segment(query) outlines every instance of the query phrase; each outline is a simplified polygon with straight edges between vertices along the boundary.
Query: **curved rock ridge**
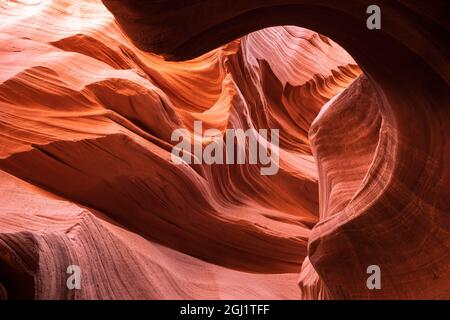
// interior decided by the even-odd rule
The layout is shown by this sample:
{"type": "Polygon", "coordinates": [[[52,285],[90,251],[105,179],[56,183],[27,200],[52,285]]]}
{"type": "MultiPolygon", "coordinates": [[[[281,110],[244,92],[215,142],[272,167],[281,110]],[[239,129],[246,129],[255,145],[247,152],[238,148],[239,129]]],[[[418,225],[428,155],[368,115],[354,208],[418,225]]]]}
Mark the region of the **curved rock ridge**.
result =
{"type": "Polygon", "coordinates": [[[256,298],[291,298],[298,294],[295,282],[295,274],[280,274],[275,276],[268,274],[252,274],[229,269],[205,262],[152,242],[118,225],[99,212],[73,203],[27,183],[1,171],[1,191],[2,209],[0,230],[1,258],[0,271],[3,298],[16,299],[167,299],[244,299],[250,296],[256,298]],[[79,265],[82,271],[82,290],[68,290],[66,283],[67,277],[66,270],[69,265],[79,265]]]}
{"type": "MultiPolygon", "coordinates": [[[[164,0],[155,2],[103,0],[132,41],[143,50],[159,53],[173,60],[189,59],[257,30],[278,25],[295,25],[314,30],[335,40],[349,52],[364,72],[366,79],[362,78],[327,104],[312,125],[309,135],[318,170],[320,220],[313,228],[308,239],[308,255],[303,264],[299,280],[303,298],[364,299],[425,299],[450,298],[450,199],[447,194],[450,189],[450,146],[448,142],[450,123],[450,64],[449,21],[450,3],[444,0],[426,2],[395,0],[381,0],[376,2],[381,11],[381,30],[367,29],[367,9],[374,1],[292,0],[202,0],[193,2],[164,0]],[[382,272],[381,290],[367,290],[367,269],[373,265],[378,266],[382,272]]],[[[285,81],[292,76],[303,84],[302,75],[279,61],[271,71],[285,81]]],[[[286,150],[300,148],[308,154],[308,147],[302,148],[301,134],[287,140],[282,138],[286,150]]],[[[279,55],[283,42],[259,47],[279,55]]]]}
{"type": "MultiPolygon", "coordinates": [[[[302,268],[320,286],[314,267],[305,267],[310,231],[323,215],[322,198],[334,206],[340,206],[339,193],[348,197],[351,192],[336,185],[334,193],[319,193],[315,154],[319,146],[309,144],[308,131],[323,105],[345,89],[362,73],[353,58],[329,38],[299,27],[274,27],[258,31],[227,43],[194,59],[181,62],[166,61],[158,54],[139,50],[101,1],[90,0],[78,1],[5,1],[0,4],[0,226],[0,298],[73,299],[295,299],[303,297],[296,281],[302,268]],[[171,151],[176,143],[170,139],[175,129],[183,128],[193,133],[195,121],[202,120],[203,129],[280,129],[280,167],[277,175],[261,176],[259,165],[176,164],[171,161],[171,151]],[[80,290],[69,290],[66,284],[69,265],[80,266],[82,278],[80,290]]],[[[365,153],[357,173],[359,182],[376,141],[377,123],[373,123],[370,145],[364,145],[354,154],[365,153]]],[[[326,299],[325,291],[312,288],[310,296],[326,299]]],[[[333,180],[333,174],[324,173],[323,177],[333,180]]],[[[353,115],[355,123],[364,115],[353,115]]],[[[206,138],[201,142],[206,146],[210,141],[206,138]]]]}

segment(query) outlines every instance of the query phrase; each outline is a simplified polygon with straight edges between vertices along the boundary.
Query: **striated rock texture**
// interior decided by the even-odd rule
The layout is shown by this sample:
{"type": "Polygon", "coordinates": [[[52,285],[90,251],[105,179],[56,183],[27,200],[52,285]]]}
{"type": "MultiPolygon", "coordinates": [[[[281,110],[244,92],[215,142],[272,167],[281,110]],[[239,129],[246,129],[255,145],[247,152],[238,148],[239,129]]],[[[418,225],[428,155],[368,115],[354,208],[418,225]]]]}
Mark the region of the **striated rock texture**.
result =
{"type": "Polygon", "coordinates": [[[0,1],[0,298],[15,299],[321,299],[450,298],[450,170],[447,164],[450,159],[450,117],[447,1],[436,1],[433,7],[402,1],[378,1],[382,9],[382,30],[370,31],[365,26],[367,1],[296,0],[182,1],[43,0],[45,1],[0,1]],[[280,129],[280,171],[274,176],[261,176],[259,165],[173,164],[171,133],[179,127],[193,132],[194,121],[202,120],[204,129],[280,129]],[[371,265],[381,266],[382,290],[368,290],[366,268],[371,265]],[[80,266],[81,290],[69,290],[66,285],[69,265],[80,266]]]}
{"type": "Polygon", "coordinates": [[[198,1],[191,3],[180,1],[103,1],[106,4],[135,43],[145,50],[164,53],[167,57],[183,59],[198,55],[234,38],[268,26],[279,25],[296,25],[309,28],[334,39],[351,54],[367,76],[367,80],[361,79],[325,107],[312,126],[310,133],[312,148],[318,166],[320,216],[308,239],[308,256],[302,268],[300,286],[304,298],[450,298],[450,199],[448,195],[450,188],[450,145],[447,140],[450,135],[450,83],[448,2],[439,0],[423,3],[407,1],[376,1],[382,12],[382,29],[373,31],[366,28],[366,9],[373,1],[290,0],[198,1]],[[373,264],[380,266],[383,274],[382,290],[368,291],[366,285],[366,267],[373,264]]]}

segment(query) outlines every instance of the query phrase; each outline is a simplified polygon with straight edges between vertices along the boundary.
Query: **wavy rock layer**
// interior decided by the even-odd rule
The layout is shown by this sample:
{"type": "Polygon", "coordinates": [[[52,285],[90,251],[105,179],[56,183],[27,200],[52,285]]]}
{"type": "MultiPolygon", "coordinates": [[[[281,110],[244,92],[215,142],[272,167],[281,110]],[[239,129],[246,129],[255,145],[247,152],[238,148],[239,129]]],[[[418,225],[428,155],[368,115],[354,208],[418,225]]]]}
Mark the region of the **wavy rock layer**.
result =
{"type": "Polygon", "coordinates": [[[291,0],[245,0],[237,2],[222,0],[197,1],[193,4],[183,1],[160,1],[156,2],[103,0],[138,47],[176,59],[184,59],[198,55],[242,35],[268,26],[279,25],[296,25],[315,30],[334,39],[351,54],[367,76],[367,80],[361,79],[327,105],[311,127],[312,150],[319,170],[320,216],[308,239],[308,257],[301,268],[300,285],[304,298],[403,298],[450,298],[450,199],[448,195],[450,188],[450,146],[448,142],[450,123],[450,78],[448,1],[440,0],[424,3],[413,1],[377,1],[382,17],[382,29],[373,31],[366,28],[366,10],[373,1],[291,0]],[[371,265],[378,265],[382,272],[382,290],[368,290],[366,286],[366,268],[371,265]]]}
{"type": "MultiPolygon", "coordinates": [[[[352,189],[333,184],[333,191],[318,194],[318,179],[334,180],[332,175],[322,171],[318,177],[313,153],[320,152],[320,133],[311,148],[308,136],[311,125],[324,104],[347,88],[360,74],[359,67],[343,49],[327,37],[299,27],[274,27],[253,33],[185,62],[170,62],[155,54],[141,51],[133,44],[101,1],[58,1],[5,1],[0,4],[0,167],[0,277],[0,298],[69,299],[231,299],[235,298],[296,299],[303,297],[296,282],[307,254],[307,245],[312,228],[324,214],[319,214],[319,199],[336,208],[344,204],[332,197],[342,192],[348,199],[352,189]],[[259,165],[176,165],[171,162],[172,132],[179,127],[192,131],[194,120],[203,120],[204,129],[280,129],[280,170],[276,176],[261,176],[259,165]],[[82,273],[81,290],[69,290],[66,285],[68,265],[79,265],[82,273]]],[[[377,142],[375,137],[380,125],[378,110],[374,105],[372,112],[378,118],[370,122],[370,144],[363,144],[348,157],[362,155],[356,175],[361,180],[377,142]]],[[[367,80],[361,79],[357,91],[371,90],[367,80]]],[[[356,123],[365,115],[354,114],[351,119],[356,123]]],[[[323,157],[333,156],[333,151],[323,151],[323,157]]],[[[311,279],[318,276],[310,265],[311,279]]],[[[324,170],[332,165],[324,161],[324,170]]]]}
{"type": "Polygon", "coordinates": [[[434,0],[434,6],[407,1],[377,1],[382,11],[382,30],[367,30],[365,10],[371,1],[264,0],[146,1],[124,0],[58,1],[2,1],[0,10],[0,298],[68,299],[253,298],[276,299],[319,299],[450,298],[450,172],[448,164],[450,160],[450,84],[448,1],[434,0]],[[280,170],[276,176],[261,176],[259,165],[177,165],[171,162],[172,131],[182,127],[192,132],[194,120],[203,120],[204,129],[280,129],[280,170]],[[368,290],[366,268],[372,264],[381,267],[382,290],[368,290]],[[67,266],[79,265],[82,272],[81,290],[67,290],[67,266]],[[338,41],[351,55],[326,36],[338,41]],[[272,27],[278,25],[295,25],[300,27],[272,27]],[[185,62],[166,61],[163,57],[185,62]]]}

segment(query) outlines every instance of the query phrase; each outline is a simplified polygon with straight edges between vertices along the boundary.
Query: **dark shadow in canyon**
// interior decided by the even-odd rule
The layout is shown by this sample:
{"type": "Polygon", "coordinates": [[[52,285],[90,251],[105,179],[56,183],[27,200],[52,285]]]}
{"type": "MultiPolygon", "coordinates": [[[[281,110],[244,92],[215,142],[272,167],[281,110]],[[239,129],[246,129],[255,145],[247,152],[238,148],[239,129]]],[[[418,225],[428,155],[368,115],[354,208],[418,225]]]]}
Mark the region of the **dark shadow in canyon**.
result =
{"type": "Polygon", "coordinates": [[[295,25],[315,30],[337,41],[353,56],[364,72],[377,96],[382,121],[378,146],[363,186],[339,214],[322,218],[310,237],[308,255],[312,264],[329,290],[331,298],[431,298],[448,297],[450,276],[449,260],[450,200],[447,195],[450,188],[450,150],[448,142],[450,117],[449,23],[447,17],[449,6],[447,1],[436,1],[424,3],[405,1],[375,1],[382,9],[382,30],[370,30],[366,28],[366,9],[374,1],[288,0],[200,1],[189,3],[182,1],[161,1],[153,2],[104,0],[105,5],[111,10],[124,29],[142,49],[163,54],[170,59],[184,59],[191,58],[248,33],[266,27],[280,25],[295,25]],[[382,290],[367,292],[365,267],[372,264],[381,265],[385,280],[382,290]]]}

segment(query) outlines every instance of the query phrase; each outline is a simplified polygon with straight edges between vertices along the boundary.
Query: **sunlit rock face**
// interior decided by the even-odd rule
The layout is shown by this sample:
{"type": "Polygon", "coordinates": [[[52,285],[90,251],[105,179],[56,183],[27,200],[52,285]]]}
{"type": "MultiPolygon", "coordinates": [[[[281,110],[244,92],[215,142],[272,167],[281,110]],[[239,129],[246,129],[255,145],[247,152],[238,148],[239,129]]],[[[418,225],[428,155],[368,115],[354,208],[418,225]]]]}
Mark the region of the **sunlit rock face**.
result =
{"type": "Polygon", "coordinates": [[[293,299],[448,298],[450,294],[450,172],[448,168],[450,125],[448,44],[438,40],[445,35],[443,18],[433,10],[400,2],[384,11],[384,29],[370,32],[365,26],[365,0],[349,5],[325,0],[320,8],[307,1],[199,1],[194,9],[187,1],[40,1],[2,1],[0,10],[0,298],[63,299],[293,299]],[[173,164],[171,133],[181,128],[194,132],[194,121],[202,121],[204,129],[280,129],[278,174],[261,176],[259,164],[173,164]],[[368,290],[366,283],[370,264],[381,268],[382,289],[368,290]],[[72,291],[67,285],[67,268],[73,264],[81,269],[81,289],[72,291]],[[300,27],[306,27],[330,36],[344,46],[352,56],[327,36],[300,27]]]}

